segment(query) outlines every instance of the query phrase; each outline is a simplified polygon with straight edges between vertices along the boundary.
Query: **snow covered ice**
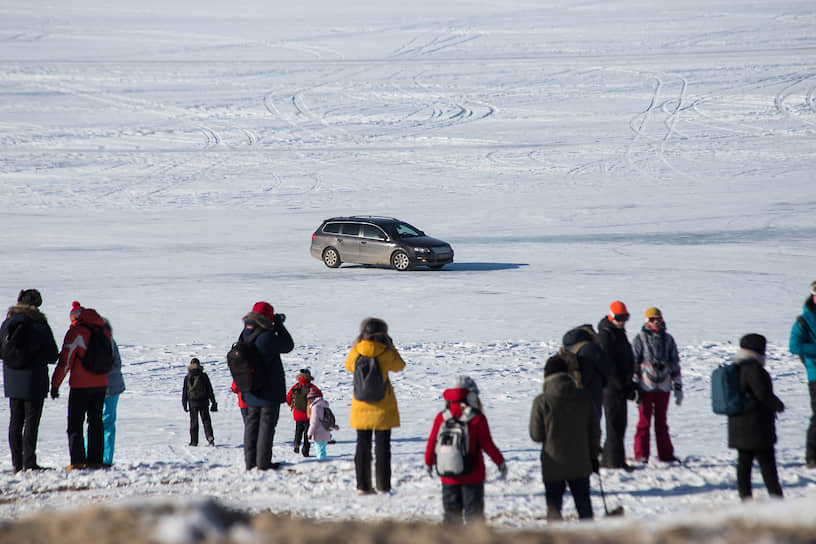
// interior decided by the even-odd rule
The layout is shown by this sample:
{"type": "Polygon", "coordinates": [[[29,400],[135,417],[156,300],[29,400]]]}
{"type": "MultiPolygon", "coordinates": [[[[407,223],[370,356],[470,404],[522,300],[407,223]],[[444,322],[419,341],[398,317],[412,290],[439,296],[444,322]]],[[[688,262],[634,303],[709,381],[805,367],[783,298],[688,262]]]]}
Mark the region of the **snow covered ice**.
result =
{"type": "MultiPolygon", "coordinates": [[[[122,353],[127,390],[120,399],[113,470],[13,474],[7,449],[0,450],[0,516],[8,519],[40,510],[102,502],[213,497],[240,508],[289,512],[325,519],[442,519],[440,488],[424,473],[422,453],[442,392],[457,374],[469,374],[478,382],[495,441],[508,459],[509,478],[501,483],[489,462],[485,512],[493,527],[545,527],[538,447],[527,436],[529,408],[543,381],[543,365],[569,327],[599,321],[612,299],[624,300],[635,318],[627,327],[633,336],[645,307],[659,306],[681,350],[685,404],[668,408],[671,433],[682,466],[653,463],[632,473],[601,470],[608,505],[623,505],[628,517],[656,523],[739,510],[733,452],[726,447],[725,418],[711,414],[708,378],[712,369],[732,355],[741,334],[758,331],[769,338],[768,370],[787,409],[778,420],[777,457],[787,508],[769,502],[755,467],[755,518],[798,520],[812,509],[816,472],[803,468],[804,435],[811,409],[801,362],[787,351],[788,332],[816,275],[813,172],[816,156],[816,10],[806,1],[736,3],[727,1],[419,2],[310,0],[290,4],[244,0],[216,5],[189,1],[122,3],[27,1],[0,5],[0,223],[3,233],[0,302],[11,306],[20,288],[38,288],[58,343],[66,329],[72,299],[109,317],[122,353]],[[309,366],[342,426],[324,464],[292,453],[294,424],[283,409],[273,457],[286,464],[277,472],[244,472],[241,423],[223,357],[240,330],[240,318],[260,299],[284,313],[297,347],[283,358],[290,386],[298,369],[309,366]],[[352,381],[342,364],[362,318],[384,317],[408,367],[392,377],[403,421],[393,434],[393,495],[358,497],[354,492],[354,433],[347,425],[352,381]],[[440,271],[395,271],[349,265],[333,271],[308,255],[309,238],[322,219],[347,213],[395,216],[453,244],[457,261],[440,271]],[[186,363],[198,356],[213,381],[220,409],[213,417],[217,448],[188,448],[188,420],[179,403],[186,363]]],[[[39,436],[39,464],[60,468],[68,464],[65,385],[58,400],[47,399],[39,436]]],[[[626,445],[630,456],[636,413],[630,403],[626,445]]],[[[600,520],[604,511],[593,475],[593,505],[600,520]]],[[[8,422],[8,404],[0,402],[0,421],[8,422]]]]}

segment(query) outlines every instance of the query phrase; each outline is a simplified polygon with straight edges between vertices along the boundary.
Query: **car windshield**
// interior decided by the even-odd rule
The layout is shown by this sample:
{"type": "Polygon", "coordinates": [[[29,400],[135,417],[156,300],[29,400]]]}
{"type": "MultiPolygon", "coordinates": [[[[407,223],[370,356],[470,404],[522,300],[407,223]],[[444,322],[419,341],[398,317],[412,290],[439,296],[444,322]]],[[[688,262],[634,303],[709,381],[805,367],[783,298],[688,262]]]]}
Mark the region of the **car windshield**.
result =
{"type": "Polygon", "coordinates": [[[420,237],[425,235],[422,231],[406,223],[397,223],[393,225],[393,230],[397,236],[397,237],[402,238],[420,237]]]}

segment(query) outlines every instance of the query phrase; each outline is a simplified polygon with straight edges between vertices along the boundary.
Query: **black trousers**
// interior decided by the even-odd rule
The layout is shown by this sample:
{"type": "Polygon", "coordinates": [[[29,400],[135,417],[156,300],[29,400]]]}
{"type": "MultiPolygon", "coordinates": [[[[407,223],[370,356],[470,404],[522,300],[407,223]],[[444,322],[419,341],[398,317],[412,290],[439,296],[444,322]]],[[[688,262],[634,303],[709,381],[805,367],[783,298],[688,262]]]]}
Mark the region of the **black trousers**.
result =
{"type": "Polygon", "coordinates": [[[189,406],[190,424],[190,444],[194,446],[198,446],[199,428],[199,417],[203,425],[205,437],[209,444],[214,441],[214,436],[211,418],[208,406],[197,407],[189,406]]]}
{"type": "Polygon", "coordinates": [[[373,491],[371,478],[372,444],[372,433],[375,440],[375,473],[377,490],[381,492],[388,492],[391,488],[391,447],[390,443],[391,429],[386,430],[357,430],[357,439],[355,457],[355,465],[357,485],[357,490],[368,491],[373,491]]]}
{"type": "Polygon", "coordinates": [[[810,381],[808,384],[812,412],[806,438],[806,461],[816,463],[816,381],[810,381]]]}
{"type": "Polygon", "coordinates": [[[574,503],[580,519],[592,519],[593,513],[590,497],[590,487],[589,476],[583,478],[579,478],[572,480],[550,481],[545,481],[545,495],[547,503],[547,519],[551,521],[560,520],[564,494],[568,484],[573,498],[574,503]]]}
{"type": "Polygon", "coordinates": [[[36,457],[36,449],[38,437],[38,431],[45,399],[31,400],[10,398],[9,443],[14,471],[36,468],[37,464],[36,457]]]}
{"type": "Polygon", "coordinates": [[[309,420],[303,421],[295,421],[295,428],[294,445],[295,449],[299,448],[302,440],[303,445],[302,452],[303,456],[308,456],[310,449],[310,442],[308,436],[308,432],[310,424],[309,420]]]}
{"type": "Polygon", "coordinates": [[[602,453],[601,465],[609,468],[622,468],[626,461],[624,442],[627,420],[627,402],[622,391],[616,391],[606,388],[604,392],[603,401],[603,409],[605,421],[605,440],[602,453]]]}
{"type": "Polygon", "coordinates": [[[446,524],[458,526],[484,519],[484,483],[476,484],[442,485],[442,495],[444,516],[443,520],[446,524]]]}
{"type": "Polygon", "coordinates": [[[107,387],[97,387],[95,388],[71,388],[69,393],[68,408],[68,432],[70,459],[71,464],[76,466],[85,464],[98,465],[102,464],[104,442],[104,429],[102,419],[102,415],[107,387]],[[84,427],[87,416],[88,433],[87,457],[84,438],[84,427]]]}
{"type": "Polygon", "coordinates": [[[756,459],[760,467],[763,480],[769,495],[774,496],[782,497],[783,493],[779,482],[775,458],[775,452],[772,448],[768,450],[738,450],[737,469],[737,477],[739,496],[744,499],[751,497],[752,493],[751,486],[751,475],[753,460],[756,459]]]}
{"type": "Polygon", "coordinates": [[[272,453],[275,430],[279,418],[280,404],[273,404],[272,406],[258,407],[251,406],[247,407],[247,412],[244,431],[244,452],[246,469],[250,470],[256,467],[261,470],[266,470],[272,468],[272,453]]]}

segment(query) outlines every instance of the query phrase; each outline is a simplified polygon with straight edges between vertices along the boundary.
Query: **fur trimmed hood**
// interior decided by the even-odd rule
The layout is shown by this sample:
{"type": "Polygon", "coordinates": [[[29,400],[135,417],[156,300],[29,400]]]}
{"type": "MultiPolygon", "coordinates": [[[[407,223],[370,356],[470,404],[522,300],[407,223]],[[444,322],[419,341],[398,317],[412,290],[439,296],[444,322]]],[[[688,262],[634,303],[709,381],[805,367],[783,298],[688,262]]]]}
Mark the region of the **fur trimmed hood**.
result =
{"type": "Polygon", "coordinates": [[[274,321],[270,319],[265,315],[258,312],[251,311],[247,314],[242,319],[244,323],[249,322],[253,322],[262,328],[271,330],[274,326],[274,321]]]}
{"type": "Polygon", "coordinates": [[[47,323],[46,316],[36,307],[31,305],[18,304],[8,308],[7,318],[11,317],[12,315],[22,313],[33,320],[45,323],[47,323]]]}

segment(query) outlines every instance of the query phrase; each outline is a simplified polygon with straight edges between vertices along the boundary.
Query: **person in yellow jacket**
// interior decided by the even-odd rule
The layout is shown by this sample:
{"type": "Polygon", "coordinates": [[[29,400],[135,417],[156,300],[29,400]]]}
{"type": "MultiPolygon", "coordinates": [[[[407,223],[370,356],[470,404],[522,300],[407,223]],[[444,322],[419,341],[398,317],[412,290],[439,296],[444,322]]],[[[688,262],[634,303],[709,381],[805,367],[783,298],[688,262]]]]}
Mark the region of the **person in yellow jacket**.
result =
{"type": "Polygon", "coordinates": [[[385,321],[377,318],[366,318],[361,324],[361,331],[349,353],[345,365],[346,370],[355,374],[355,391],[352,401],[350,415],[350,426],[357,430],[355,461],[357,488],[359,494],[370,494],[375,492],[371,484],[371,461],[372,433],[375,440],[375,468],[377,493],[391,493],[391,449],[390,445],[391,429],[400,426],[400,420],[397,402],[388,373],[401,371],[406,365],[394,346],[385,321]],[[379,368],[379,375],[368,378],[361,378],[363,365],[370,366],[374,362],[367,358],[376,359],[376,363],[379,368]],[[375,391],[380,386],[380,391],[374,394],[373,401],[366,389],[371,389],[373,381],[375,391]],[[361,401],[361,397],[370,399],[361,401]]]}

